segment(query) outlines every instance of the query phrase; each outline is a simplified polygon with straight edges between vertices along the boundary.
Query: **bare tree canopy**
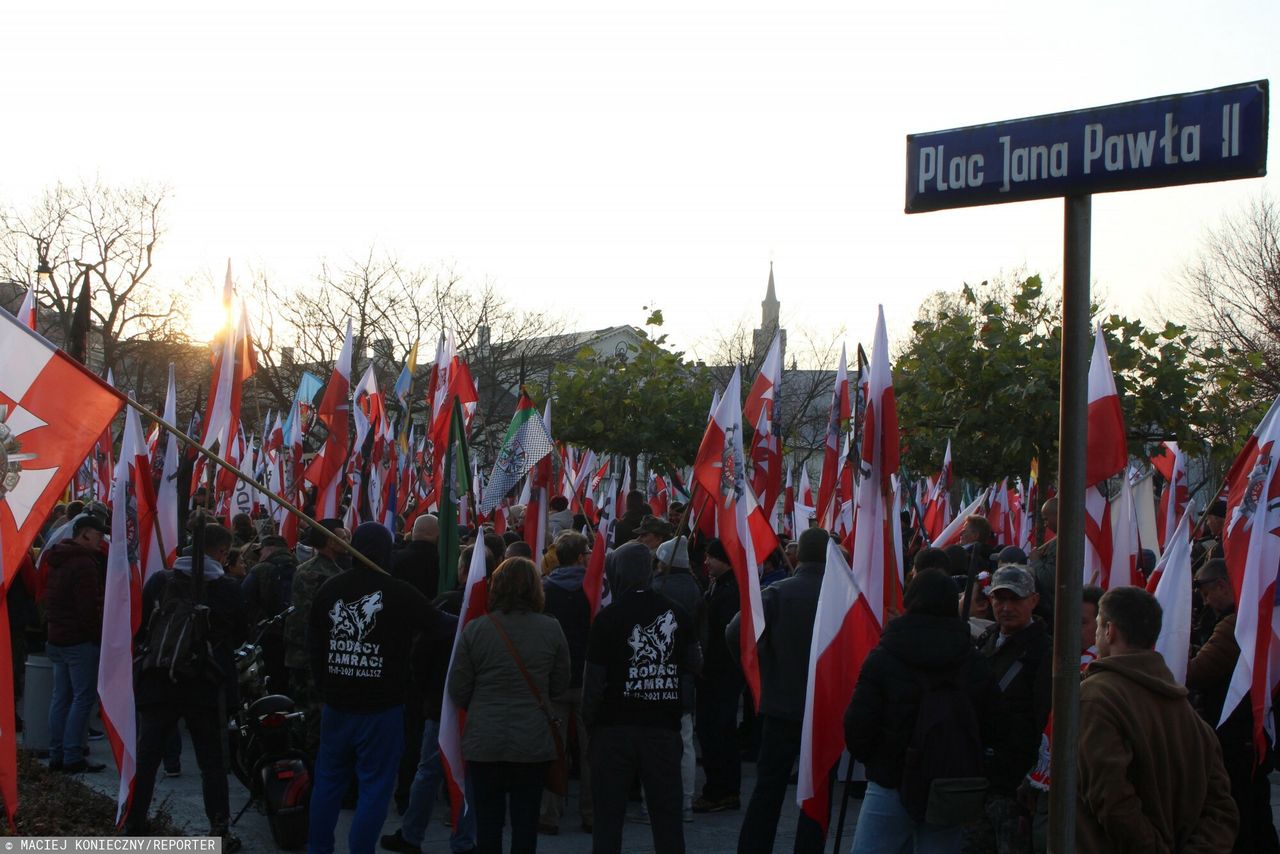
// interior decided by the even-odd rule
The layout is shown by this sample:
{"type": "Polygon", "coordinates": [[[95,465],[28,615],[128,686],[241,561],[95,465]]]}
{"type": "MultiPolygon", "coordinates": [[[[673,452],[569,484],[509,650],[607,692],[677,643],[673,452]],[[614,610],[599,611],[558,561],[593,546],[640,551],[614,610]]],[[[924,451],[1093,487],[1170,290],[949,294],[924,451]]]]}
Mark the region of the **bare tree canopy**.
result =
{"type": "Polygon", "coordinates": [[[190,360],[193,353],[186,331],[188,316],[179,288],[160,288],[152,278],[155,253],[164,235],[168,191],[165,187],[106,185],[96,181],[52,186],[31,207],[0,206],[0,275],[12,289],[37,284],[39,330],[60,344],[68,341],[77,298],[87,277],[91,296],[91,341],[88,363],[96,370],[114,370],[118,383],[144,398],[163,393],[167,362],[190,360]],[[49,277],[41,282],[36,272],[47,265],[49,277]]]}
{"type": "Polygon", "coordinates": [[[254,380],[272,406],[287,411],[304,369],[326,378],[343,340],[347,319],[351,319],[354,348],[352,382],[357,381],[370,361],[390,404],[396,405],[390,389],[416,341],[418,345],[418,378],[411,399],[411,411],[421,416],[426,390],[424,368],[433,361],[437,342],[447,330],[468,362],[480,392],[480,408],[474,428],[487,438],[491,424],[505,425],[512,410],[522,370],[535,371],[561,353],[557,340],[564,330],[563,318],[553,313],[521,310],[510,303],[491,283],[470,284],[448,268],[408,265],[390,254],[371,249],[362,256],[339,262],[323,260],[314,282],[303,286],[284,286],[259,272],[241,289],[247,294],[260,369],[254,380]]]}
{"type": "Polygon", "coordinates": [[[1280,392],[1280,205],[1268,195],[1261,195],[1239,212],[1224,219],[1220,226],[1207,232],[1197,258],[1187,266],[1182,278],[1183,289],[1189,300],[1185,318],[1188,327],[1200,337],[1206,360],[1238,372],[1237,389],[1240,396],[1253,401],[1274,399],[1280,392]]]}

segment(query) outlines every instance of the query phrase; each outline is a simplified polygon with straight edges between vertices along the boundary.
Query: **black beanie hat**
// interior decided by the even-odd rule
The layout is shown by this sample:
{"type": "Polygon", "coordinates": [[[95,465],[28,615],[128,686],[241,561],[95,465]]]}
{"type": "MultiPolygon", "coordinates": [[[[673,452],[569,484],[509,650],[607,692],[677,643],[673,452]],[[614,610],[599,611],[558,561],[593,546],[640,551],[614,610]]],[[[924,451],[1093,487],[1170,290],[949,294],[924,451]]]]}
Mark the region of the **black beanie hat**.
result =
{"type": "Polygon", "coordinates": [[[958,603],[956,587],[950,576],[939,569],[928,569],[917,573],[905,591],[903,603],[906,612],[942,617],[958,617],[958,603]]]}
{"type": "Polygon", "coordinates": [[[720,540],[716,539],[712,539],[707,544],[705,552],[707,556],[720,560],[727,563],[730,562],[728,554],[720,540]]]}
{"type": "Polygon", "coordinates": [[[825,563],[828,545],[830,538],[829,534],[823,528],[808,528],[801,533],[798,541],[797,560],[801,562],[808,562],[825,563]]]}
{"type": "Polygon", "coordinates": [[[352,536],[352,545],[356,550],[378,566],[390,572],[393,543],[393,538],[390,532],[384,525],[373,522],[365,522],[358,526],[352,536]]]}

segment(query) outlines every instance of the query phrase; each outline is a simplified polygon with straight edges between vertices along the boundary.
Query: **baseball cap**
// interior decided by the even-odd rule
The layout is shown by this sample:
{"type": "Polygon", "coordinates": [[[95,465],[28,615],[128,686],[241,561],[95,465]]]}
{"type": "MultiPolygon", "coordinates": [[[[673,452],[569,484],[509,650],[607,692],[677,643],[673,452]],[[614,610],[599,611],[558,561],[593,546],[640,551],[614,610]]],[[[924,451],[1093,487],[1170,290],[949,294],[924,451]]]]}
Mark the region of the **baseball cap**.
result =
{"type": "Polygon", "coordinates": [[[1035,593],[1035,582],[1033,577],[1025,567],[1019,565],[1011,564],[999,568],[992,576],[992,582],[987,591],[987,596],[993,596],[996,591],[1003,589],[1008,590],[1013,593],[1019,598],[1026,598],[1035,593]]]}

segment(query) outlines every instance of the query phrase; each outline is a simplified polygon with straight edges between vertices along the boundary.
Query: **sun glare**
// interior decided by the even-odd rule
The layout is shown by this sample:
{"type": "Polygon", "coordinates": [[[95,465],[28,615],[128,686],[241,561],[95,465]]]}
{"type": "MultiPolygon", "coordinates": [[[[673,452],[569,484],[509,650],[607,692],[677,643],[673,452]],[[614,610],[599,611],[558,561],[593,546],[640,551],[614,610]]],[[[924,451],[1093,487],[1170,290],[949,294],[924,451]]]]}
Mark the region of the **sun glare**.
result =
{"type": "Polygon", "coordinates": [[[194,306],[190,319],[189,334],[193,342],[201,344],[212,342],[228,325],[228,313],[222,302],[222,292],[219,288],[216,292],[212,291],[203,295],[194,306]]]}

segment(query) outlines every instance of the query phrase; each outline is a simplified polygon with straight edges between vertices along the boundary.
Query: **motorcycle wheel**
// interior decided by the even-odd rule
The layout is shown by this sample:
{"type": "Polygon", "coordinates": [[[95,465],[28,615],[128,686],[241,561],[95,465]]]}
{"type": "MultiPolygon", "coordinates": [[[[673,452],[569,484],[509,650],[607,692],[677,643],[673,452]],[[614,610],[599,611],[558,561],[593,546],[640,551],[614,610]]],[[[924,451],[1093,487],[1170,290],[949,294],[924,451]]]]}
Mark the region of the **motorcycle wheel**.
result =
{"type": "Polygon", "coordinates": [[[278,847],[284,850],[295,850],[305,847],[308,837],[309,810],[305,809],[295,811],[268,815],[268,820],[273,839],[278,847]]]}

